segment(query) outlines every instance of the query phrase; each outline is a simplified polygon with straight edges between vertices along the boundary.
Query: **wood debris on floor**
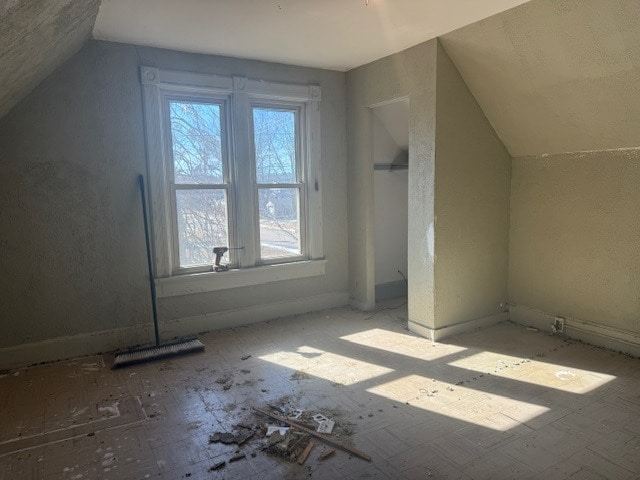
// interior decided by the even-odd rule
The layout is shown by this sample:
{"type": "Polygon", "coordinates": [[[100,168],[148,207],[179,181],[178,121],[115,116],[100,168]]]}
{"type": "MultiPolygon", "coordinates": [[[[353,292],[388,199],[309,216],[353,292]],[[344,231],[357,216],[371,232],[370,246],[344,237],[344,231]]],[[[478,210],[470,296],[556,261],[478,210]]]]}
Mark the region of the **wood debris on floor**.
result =
{"type": "Polygon", "coordinates": [[[480,480],[490,478],[640,478],[639,436],[640,394],[640,360],[507,322],[434,343],[407,331],[406,322],[384,312],[372,317],[347,308],[203,334],[206,352],[111,371],[109,354],[0,372],[0,479],[71,480],[128,480],[132,479],[193,480],[251,479],[255,480],[369,478],[379,479],[448,478],[480,480]],[[352,448],[372,458],[369,462],[342,447],[352,448]]]}
{"type": "MultiPolygon", "coordinates": [[[[278,458],[302,465],[306,463],[317,441],[326,445],[317,460],[324,460],[340,449],[352,456],[371,461],[371,456],[347,444],[332,433],[337,421],[329,418],[318,412],[312,413],[280,402],[280,405],[270,404],[267,409],[252,407],[256,414],[253,419],[245,418],[244,423],[235,425],[231,432],[215,432],[209,436],[209,443],[234,444],[242,448],[246,444],[251,456],[255,458],[260,451],[278,458]]],[[[220,470],[227,465],[246,458],[246,454],[241,448],[231,453],[230,458],[212,465],[211,470],[220,470]]],[[[353,432],[352,428],[344,429],[338,428],[349,435],[353,432]]]]}

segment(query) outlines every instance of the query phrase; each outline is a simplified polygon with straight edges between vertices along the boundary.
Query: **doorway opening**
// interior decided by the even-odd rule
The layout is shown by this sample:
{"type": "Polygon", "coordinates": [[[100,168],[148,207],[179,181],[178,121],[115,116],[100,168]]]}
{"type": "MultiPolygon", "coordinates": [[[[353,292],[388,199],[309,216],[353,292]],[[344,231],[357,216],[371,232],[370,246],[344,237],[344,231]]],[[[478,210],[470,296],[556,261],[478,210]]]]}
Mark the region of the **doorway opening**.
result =
{"type": "Polygon", "coordinates": [[[372,107],[373,115],[374,210],[375,291],[375,302],[393,298],[406,297],[407,293],[408,195],[409,99],[405,98],[372,107]]]}

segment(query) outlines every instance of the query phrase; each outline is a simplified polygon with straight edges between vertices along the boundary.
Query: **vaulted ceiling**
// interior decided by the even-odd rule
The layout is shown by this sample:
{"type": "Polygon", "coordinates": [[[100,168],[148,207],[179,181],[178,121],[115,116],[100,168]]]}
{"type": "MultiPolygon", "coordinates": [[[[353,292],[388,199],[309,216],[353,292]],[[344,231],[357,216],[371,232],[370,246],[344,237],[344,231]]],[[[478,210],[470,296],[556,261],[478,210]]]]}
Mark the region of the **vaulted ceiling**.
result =
{"type": "Polygon", "coordinates": [[[7,113],[13,106],[56,68],[73,55],[92,34],[94,38],[203,53],[242,57],[300,65],[345,70],[388,55],[522,3],[528,0],[452,0],[324,0],[310,1],[290,0],[0,0],[0,117],[7,113]]]}
{"type": "Polygon", "coordinates": [[[640,33],[640,1],[634,0],[451,0],[321,0],[304,2],[295,0],[102,0],[65,0],[0,0],[0,117],[4,116],[15,104],[81,47],[91,37],[185,50],[344,70],[376,59],[438,36],[489,120],[513,156],[533,155],[640,146],[640,33]]]}
{"type": "Polygon", "coordinates": [[[440,40],[488,118],[512,155],[521,156],[636,147],[640,147],[640,0],[535,0],[526,4],[442,36],[440,40]]]}
{"type": "Polygon", "coordinates": [[[103,0],[94,31],[95,38],[188,51],[258,59],[276,62],[344,71],[389,55],[523,3],[529,0],[349,0],[207,0],[103,0]]]}
{"type": "Polygon", "coordinates": [[[6,114],[10,109],[54,70],[78,51],[91,34],[101,0],[0,0],[0,118],[6,114]]]}

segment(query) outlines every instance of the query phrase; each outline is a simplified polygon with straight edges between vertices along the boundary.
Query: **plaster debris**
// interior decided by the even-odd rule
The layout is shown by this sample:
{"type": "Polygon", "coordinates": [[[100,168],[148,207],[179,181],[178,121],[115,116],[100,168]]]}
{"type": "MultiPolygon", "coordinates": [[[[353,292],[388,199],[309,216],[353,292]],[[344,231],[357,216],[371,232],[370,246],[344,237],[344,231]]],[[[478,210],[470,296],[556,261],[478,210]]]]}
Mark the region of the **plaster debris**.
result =
{"type": "Polygon", "coordinates": [[[294,407],[281,407],[279,410],[286,416],[291,419],[300,419],[304,412],[304,410],[294,407]]]}
{"type": "Polygon", "coordinates": [[[85,413],[88,409],[88,407],[85,407],[81,409],[75,409],[77,408],[72,409],[72,416],[75,417],[76,417],[85,413]]]}
{"type": "Polygon", "coordinates": [[[285,427],[269,425],[268,424],[267,429],[266,436],[269,437],[273,435],[274,433],[278,432],[279,435],[283,436],[286,434],[290,427],[285,427]]]}
{"type": "Polygon", "coordinates": [[[239,453],[229,459],[229,463],[231,463],[244,459],[246,459],[246,454],[242,453],[239,453]]]}
{"type": "MultiPolygon", "coordinates": [[[[365,453],[355,449],[335,439],[328,433],[323,433],[308,427],[303,423],[309,414],[303,414],[299,420],[292,420],[281,414],[253,407],[253,410],[291,428],[283,436],[277,431],[268,438],[267,445],[262,449],[268,452],[288,459],[292,462],[298,461],[301,465],[305,461],[313,447],[313,438],[321,441],[326,445],[340,449],[360,458],[370,461],[371,457],[365,453]]],[[[310,417],[318,426],[330,424],[331,430],[336,426],[335,420],[331,420],[321,413],[316,413],[310,417]]],[[[348,435],[352,433],[352,429],[341,427],[341,434],[348,435]]],[[[271,406],[273,410],[280,411],[281,408],[271,406]]],[[[265,427],[264,434],[267,431],[265,427]]]]}
{"type": "Polygon", "coordinates": [[[248,428],[244,426],[239,426],[238,431],[234,433],[228,432],[216,432],[209,437],[209,443],[236,444],[240,446],[247,442],[251,438],[255,435],[255,430],[248,428]]]}
{"type": "Polygon", "coordinates": [[[218,470],[222,468],[226,465],[226,461],[222,461],[220,462],[215,464],[209,468],[209,470],[210,472],[218,470]]]}
{"type": "Polygon", "coordinates": [[[119,402],[117,401],[111,405],[104,406],[102,407],[98,407],[98,412],[101,413],[108,413],[112,416],[118,416],[120,415],[119,408],[118,409],[119,402]]]}
{"type": "Polygon", "coordinates": [[[106,452],[103,458],[102,465],[103,467],[107,467],[111,465],[115,462],[116,458],[114,453],[110,452],[106,452]]]}
{"type": "Polygon", "coordinates": [[[320,423],[317,429],[318,433],[324,433],[331,434],[336,423],[332,420],[328,420],[328,421],[320,423]]]}

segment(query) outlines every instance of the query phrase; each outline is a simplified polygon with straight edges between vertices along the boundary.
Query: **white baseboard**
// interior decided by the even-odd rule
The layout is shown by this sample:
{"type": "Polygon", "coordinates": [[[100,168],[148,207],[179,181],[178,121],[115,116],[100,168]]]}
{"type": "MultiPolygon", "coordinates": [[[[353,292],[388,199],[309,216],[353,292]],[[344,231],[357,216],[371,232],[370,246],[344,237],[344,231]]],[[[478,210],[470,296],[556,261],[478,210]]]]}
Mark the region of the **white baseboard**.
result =
{"type": "Polygon", "coordinates": [[[409,330],[413,332],[430,340],[435,341],[434,336],[435,330],[432,328],[408,319],[408,326],[409,330]]]}
{"type": "Polygon", "coordinates": [[[349,302],[352,307],[361,311],[369,312],[375,310],[375,301],[364,302],[357,300],[353,298],[350,298],[349,302]]]}
{"type": "MultiPolygon", "coordinates": [[[[123,349],[131,346],[148,344],[153,341],[153,325],[145,325],[59,337],[38,342],[0,348],[0,370],[53,361],[61,360],[123,349]]],[[[251,324],[286,316],[323,310],[349,304],[349,294],[345,292],[337,292],[270,304],[229,310],[164,322],[160,321],[161,339],[166,340],[214,330],[251,324]]]]}
{"type": "Polygon", "coordinates": [[[567,337],[579,340],[594,345],[640,357],[640,332],[633,332],[565,316],[546,312],[521,305],[509,305],[510,320],[516,323],[529,326],[533,326],[543,331],[551,333],[551,324],[555,323],[555,318],[558,316],[564,319],[564,333],[567,337]]]}
{"type": "Polygon", "coordinates": [[[164,336],[168,338],[180,337],[196,333],[248,325],[287,316],[318,311],[343,306],[349,304],[349,294],[345,292],[338,292],[309,297],[246,308],[242,308],[182,318],[161,323],[164,336]]]}
{"type": "Polygon", "coordinates": [[[147,326],[138,326],[58,337],[37,342],[27,343],[9,347],[0,348],[0,370],[78,357],[116,350],[128,346],[145,344],[153,341],[153,328],[151,324],[147,326]]]}
{"type": "Polygon", "coordinates": [[[490,326],[509,319],[507,311],[496,314],[469,321],[434,329],[410,320],[408,321],[410,330],[436,342],[440,341],[447,337],[463,333],[480,328],[490,326]]]}

